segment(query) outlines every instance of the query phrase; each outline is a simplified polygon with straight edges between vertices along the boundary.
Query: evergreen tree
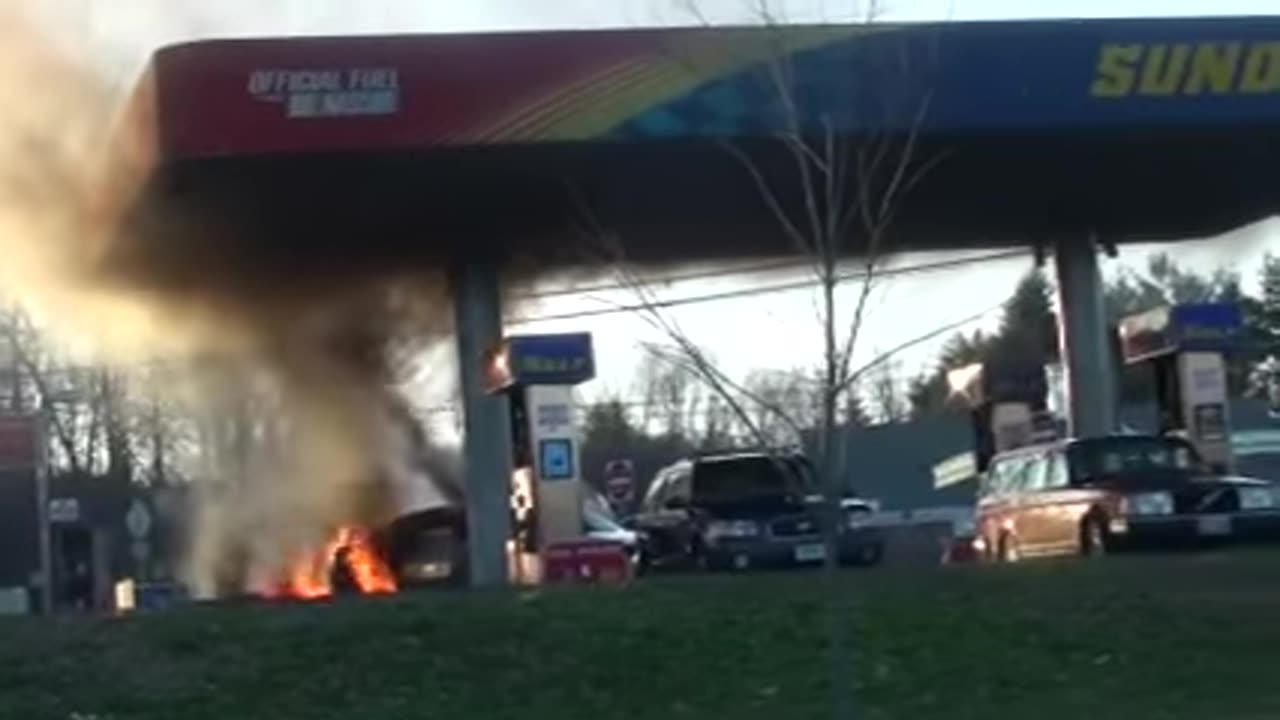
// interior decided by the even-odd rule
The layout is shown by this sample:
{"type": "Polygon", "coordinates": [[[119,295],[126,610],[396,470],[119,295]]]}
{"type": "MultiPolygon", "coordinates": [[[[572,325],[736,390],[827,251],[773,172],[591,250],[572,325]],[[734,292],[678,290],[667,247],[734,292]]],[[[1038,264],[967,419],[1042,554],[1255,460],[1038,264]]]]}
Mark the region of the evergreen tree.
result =
{"type": "Polygon", "coordinates": [[[615,395],[609,395],[588,406],[584,414],[581,453],[581,469],[585,481],[603,491],[603,470],[607,462],[618,459],[631,460],[636,474],[637,496],[643,494],[647,483],[660,468],[693,452],[693,444],[686,438],[667,435],[650,435],[634,418],[627,403],[615,395]]]}
{"type": "MultiPolygon", "coordinates": [[[[1184,269],[1166,254],[1160,253],[1149,257],[1145,278],[1135,273],[1123,274],[1105,285],[1104,306],[1112,328],[1124,318],[1165,305],[1206,302],[1238,302],[1244,309],[1254,333],[1280,353],[1280,258],[1267,257],[1263,271],[1263,300],[1255,301],[1244,294],[1237,274],[1221,269],[1207,275],[1184,269]]],[[[949,393],[946,376],[949,370],[996,356],[1006,357],[1018,356],[1048,362],[1058,358],[1058,334],[1052,299],[1052,286],[1037,268],[1023,277],[1005,305],[1001,326],[995,336],[957,334],[943,347],[937,366],[912,380],[908,393],[913,419],[945,410],[949,393]]],[[[1149,401],[1153,396],[1154,388],[1149,367],[1122,367],[1118,356],[1120,401],[1125,402],[1149,401]]],[[[1228,364],[1230,385],[1237,392],[1244,388],[1250,369],[1260,357],[1241,353],[1231,357],[1228,364]]]]}
{"type": "Polygon", "coordinates": [[[912,380],[907,394],[911,409],[911,418],[916,419],[940,413],[947,409],[950,392],[947,375],[951,370],[986,360],[993,351],[999,336],[988,335],[979,330],[971,334],[957,333],[945,343],[940,354],[938,363],[931,371],[912,380]]]}
{"type": "Polygon", "coordinates": [[[1260,293],[1252,323],[1256,339],[1266,352],[1280,355],[1280,257],[1268,253],[1264,257],[1260,275],[1260,293]]]}
{"type": "Polygon", "coordinates": [[[1259,278],[1260,296],[1246,307],[1246,320],[1248,324],[1249,336],[1254,345],[1251,367],[1249,389],[1252,394],[1267,398],[1273,415],[1280,418],[1280,257],[1269,253],[1264,256],[1259,278]]]}
{"type": "Polygon", "coordinates": [[[1004,304],[1002,321],[997,342],[997,349],[1002,355],[1026,358],[1030,362],[1042,363],[1058,356],[1056,319],[1053,309],[1053,289],[1041,271],[1037,267],[1023,276],[1009,300],[1004,304]]]}

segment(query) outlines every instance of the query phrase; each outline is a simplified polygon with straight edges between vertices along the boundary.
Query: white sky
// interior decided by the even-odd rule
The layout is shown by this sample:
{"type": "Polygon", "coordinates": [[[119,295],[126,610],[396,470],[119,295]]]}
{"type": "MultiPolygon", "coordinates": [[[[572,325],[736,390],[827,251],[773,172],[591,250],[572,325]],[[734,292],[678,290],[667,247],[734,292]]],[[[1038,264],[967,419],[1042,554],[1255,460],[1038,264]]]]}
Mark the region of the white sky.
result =
{"type": "MultiPolygon", "coordinates": [[[[680,0],[382,0],[76,0],[39,0],[38,9],[76,50],[92,55],[97,66],[127,84],[152,49],[164,44],[200,37],[240,35],[438,32],[676,24],[695,22],[680,0]]],[[[671,313],[691,336],[705,343],[728,371],[739,376],[754,368],[812,365],[818,356],[819,336],[811,292],[801,291],[682,307],[671,313]]],[[[1002,302],[1031,261],[1008,261],[892,281],[877,289],[858,355],[864,360],[943,325],[1002,302]]],[[[1169,0],[888,0],[879,4],[878,17],[895,20],[1272,14],[1280,12],[1275,0],[1218,0],[1212,3],[1169,0]]],[[[590,330],[595,334],[602,379],[591,385],[629,391],[639,358],[634,338],[663,339],[635,316],[616,315],[593,319],[522,326],[519,331],[545,332],[590,330]]],[[[1270,224],[1210,242],[1182,243],[1168,249],[1187,266],[1207,270],[1222,266],[1241,269],[1250,288],[1264,247],[1280,247],[1270,224]]],[[[777,14],[792,20],[833,20],[863,16],[867,6],[833,0],[788,0],[777,14]]],[[[756,16],[754,0],[697,0],[701,13],[717,22],[744,22],[756,16]]],[[[714,292],[749,281],[762,285],[788,280],[774,275],[730,283],[722,281],[673,288],[663,293],[678,297],[714,292]]],[[[597,300],[557,300],[517,313],[523,316],[602,307],[597,300]]],[[[913,374],[930,361],[938,343],[929,343],[901,355],[901,375],[913,374]]],[[[1120,261],[1141,268],[1150,247],[1126,246],[1120,261]]],[[[933,257],[900,259],[900,265],[938,259],[933,257]]],[[[632,299],[613,295],[612,301],[625,304],[632,299]]]]}

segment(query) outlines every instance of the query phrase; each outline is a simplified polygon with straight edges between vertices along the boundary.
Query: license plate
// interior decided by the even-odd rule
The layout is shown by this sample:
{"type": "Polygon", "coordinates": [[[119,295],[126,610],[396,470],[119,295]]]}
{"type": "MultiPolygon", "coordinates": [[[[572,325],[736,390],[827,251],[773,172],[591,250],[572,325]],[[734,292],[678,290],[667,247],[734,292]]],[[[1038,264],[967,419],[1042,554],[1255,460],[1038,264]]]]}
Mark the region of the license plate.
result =
{"type": "Polygon", "coordinates": [[[1223,515],[1213,515],[1200,517],[1197,522],[1197,531],[1199,535],[1206,536],[1221,536],[1230,534],[1232,526],[1230,517],[1223,515]]]}
{"type": "Polygon", "coordinates": [[[817,544],[811,545],[801,545],[796,547],[794,551],[796,562],[812,562],[824,560],[826,556],[826,549],[824,545],[817,544]]]}

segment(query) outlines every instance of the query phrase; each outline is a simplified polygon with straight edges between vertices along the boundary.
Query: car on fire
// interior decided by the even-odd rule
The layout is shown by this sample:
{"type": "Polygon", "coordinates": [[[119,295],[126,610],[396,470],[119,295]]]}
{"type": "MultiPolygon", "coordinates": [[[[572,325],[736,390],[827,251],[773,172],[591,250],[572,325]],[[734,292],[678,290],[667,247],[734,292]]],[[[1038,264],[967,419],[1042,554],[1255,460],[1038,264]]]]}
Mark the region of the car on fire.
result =
{"type": "MultiPolygon", "coordinates": [[[[390,565],[401,587],[448,586],[465,586],[469,580],[466,512],[462,506],[442,505],[401,517],[384,530],[381,540],[390,565]]],[[[595,502],[583,502],[583,537],[623,546],[634,573],[643,572],[645,561],[642,533],[623,527],[595,502]]]]}
{"type": "Polygon", "coordinates": [[[1028,557],[1071,554],[1094,556],[1116,551],[1235,540],[1280,539],[1280,486],[1263,480],[1210,472],[1190,442],[1178,437],[1134,434],[1062,440],[997,454],[981,479],[976,510],[974,545],[985,560],[1012,562],[1028,557]]]}
{"type": "MultiPolygon", "coordinates": [[[[812,494],[814,471],[806,456],[795,453],[782,454],[759,452],[700,456],[679,461],[657,473],[643,500],[641,510],[629,523],[645,532],[648,561],[655,569],[666,568],[721,570],[815,565],[824,563],[828,549],[824,543],[821,500],[812,494]]],[[[838,539],[839,561],[850,564],[875,564],[883,555],[881,530],[870,521],[875,512],[868,502],[847,497],[841,502],[841,531],[838,539]]]]}

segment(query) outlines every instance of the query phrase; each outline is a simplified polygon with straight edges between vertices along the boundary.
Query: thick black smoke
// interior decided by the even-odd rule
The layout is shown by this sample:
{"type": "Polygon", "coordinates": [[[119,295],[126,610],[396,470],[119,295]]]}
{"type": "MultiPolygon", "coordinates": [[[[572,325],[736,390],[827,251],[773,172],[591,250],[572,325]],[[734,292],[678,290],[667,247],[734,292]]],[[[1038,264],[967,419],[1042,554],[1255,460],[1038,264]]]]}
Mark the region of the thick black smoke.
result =
{"type": "Polygon", "coordinates": [[[144,149],[119,133],[121,98],[93,71],[91,59],[70,57],[48,42],[15,2],[0,2],[0,98],[6,109],[0,116],[0,278],[4,293],[30,306],[43,325],[101,360],[127,365],[157,357],[189,359],[192,367],[191,388],[196,399],[189,410],[202,419],[198,466],[188,469],[200,482],[201,501],[192,531],[191,581],[205,594],[270,585],[294,558],[321,542],[338,524],[382,524],[406,507],[446,501],[429,473],[431,449],[397,389],[422,350],[451,333],[443,276],[434,267],[310,262],[303,253],[292,260],[270,244],[239,243],[215,216],[182,212],[180,203],[156,213],[143,200],[147,167],[144,149]]]}

